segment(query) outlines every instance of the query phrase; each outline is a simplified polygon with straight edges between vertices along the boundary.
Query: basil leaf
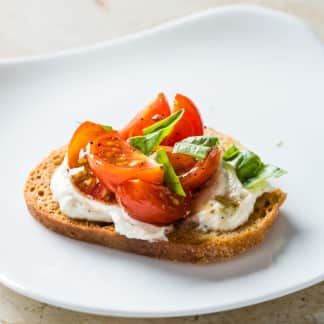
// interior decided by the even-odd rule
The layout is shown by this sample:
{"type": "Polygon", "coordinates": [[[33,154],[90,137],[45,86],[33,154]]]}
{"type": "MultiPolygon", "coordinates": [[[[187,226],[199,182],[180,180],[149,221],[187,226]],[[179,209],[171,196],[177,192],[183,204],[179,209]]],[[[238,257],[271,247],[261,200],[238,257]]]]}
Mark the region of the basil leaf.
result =
{"type": "Polygon", "coordinates": [[[211,147],[205,146],[201,146],[193,144],[183,142],[180,142],[176,143],[173,149],[173,153],[180,153],[189,155],[193,156],[196,160],[200,161],[204,160],[211,149],[211,147]]]}
{"type": "Polygon", "coordinates": [[[193,136],[185,139],[180,142],[176,143],[173,149],[173,153],[181,153],[193,156],[196,160],[201,161],[205,159],[207,155],[210,151],[213,146],[218,145],[219,145],[219,141],[217,137],[207,136],[193,136]]]}
{"type": "Polygon", "coordinates": [[[227,165],[230,165],[235,171],[237,176],[243,185],[248,188],[251,188],[260,182],[268,179],[273,177],[277,178],[287,173],[286,171],[278,167],[266,164],[262,162],[259,156],[252,152],[247,150],[241,151],[234,145],[223,154],[223,159],[227,165]]]}
{"type": "Polygon", "coordinates": [[[246,181],[245,186],[245,187],[250,188],[251,188],[258,184],[259,182],[264,181],[270,178],[277,178],[287,174],[287,171],[275,166],[266,164],[263,167],[257,175],[257,176],[251,178],[246,181]]]}
{"type": "Polygon", "coordinates": [[[165,150],[163,149],[158,149],[154,155],[157,162],[163,165],[164,169],[164,180],[166,184],[172,191],[181,196],[185,197],[186,195],[179,178],[176,174],[172,165],[169,160],[168,156],[165,150]]]}
{"type": "Polygon", "coordinates": [[[233,159],[240,152],[238,148],[234,145],[230,147],[223,155],[223,160],[226,161],[233,159]]]}
{"type": "Polygon", "coordinates": [[[174,127],[181,118],[185,110],[179,110],[167,118],[158,122],[143,130],[144,134],[143,136],[138,136],[132,137],[128,139],[131,145],[147,155],[166,138],[172,131],[174,127]]]}
{"type": "Polygon", "coordinates": [[[113,130],[112,126],[102,125],[101,126],[105,131],[109,131],[113,130]]]}
{"type": "Polygon", "coordinates": [[[159,145],[163,138],[161,139],[162,135],[159,131],[158,133],[153,133],[148,135],[142,136],[137,136],[129,138],[128,140],[132,146],[144,153],[145,155],[149,155],[152,150],[158,145],[159,145]]]}
{"type": "Polygon", "coordinates": [[[219,140],[217,137],[211,136],[190,136],[192,137],[188,137],[183,140],[182,141],[182,142],[205,146],[209,147],[213,147],[214,146],[219,145],[219,140]]]}
{"type": "Polygon", "coordinates": [[[240,152],[233,157],[229,160],[226,162],[230,165],[236,170],[236,173],[238,177],[243,184],[250,178],[256,176],[263,166],[263,164],[260,158],[255,153],[248,151],[242,151],[244,152],[240,152]]]}
{"type": "Polygon", "coordinates": [[[146,135],[154,132],[160,130],[170,127],[172,127],[173,128],[176,123],[180,120],[184,112],[184,109],[182,109],[174,113],[168,117],[151,125],[148,127],[143,129],[144,136],[145,135],[146,135]]]}

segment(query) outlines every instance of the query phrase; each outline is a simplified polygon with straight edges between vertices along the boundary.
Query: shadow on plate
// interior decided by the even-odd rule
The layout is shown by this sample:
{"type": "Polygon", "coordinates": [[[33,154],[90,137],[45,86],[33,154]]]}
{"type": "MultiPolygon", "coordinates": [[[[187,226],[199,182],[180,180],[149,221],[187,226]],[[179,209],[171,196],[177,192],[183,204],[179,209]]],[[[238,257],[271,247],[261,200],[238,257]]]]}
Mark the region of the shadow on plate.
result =
{"type": "Polygon", "coordinates": [[[195,279],[211,281],[223,281],[237,277],[244,276],[264,270],[270,267],[275,263],[280,261],[289,245],[291,244],[298,233],[298,230],[290,220],[291,219],[286,212],[281,212],[277,221],[266,237],[263,243],[246,253],[227,261],[204,265],[185,265],[177,263],[165,262],[161,261],[158,267],[159,271],[170,271],[175,273],[182,277],[187,277],[195,280],[195,279]]]}
{"type": "Polygon", "coordinates": [[[262,271],[268,268],[273,264],[280,261],[289,245],[293,243],[294,239],[298,233],[298,230],[290,220],[291,219],[285,211],[282,211],[277,221],[266,237],[265,241],[260,245],[246,253],[230,260],[211,264],[201,265],[197,265],[158,260],[147,257],[135,255],[130,253],[122,252],[93,245],[84,243],[82,248],[90,249],[92,254],[97,254],[96,257],[105,258],[113,258],[114,262],[123,262],[127,261],[128,265],[131,260],[133,267],[141,271],[142,268],[154,268],[154,271],[161,272],[170,272],[181,280],[187,280],[223,281],[234,278],[244,276],[262,271]]]}

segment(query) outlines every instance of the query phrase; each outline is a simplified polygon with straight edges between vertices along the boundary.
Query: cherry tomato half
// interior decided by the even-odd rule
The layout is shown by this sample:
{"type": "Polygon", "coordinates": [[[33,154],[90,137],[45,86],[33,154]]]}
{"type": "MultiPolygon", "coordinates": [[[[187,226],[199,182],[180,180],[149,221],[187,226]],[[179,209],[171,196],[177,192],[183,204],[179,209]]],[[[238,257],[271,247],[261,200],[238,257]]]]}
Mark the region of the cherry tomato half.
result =
{"type": "Polygon", "coordinates": [[[149,158],[133,147],[127,142],[121,138],[120,134],[116,131],[111,131],[103,135],[96,138],[91,145],[88,160],[90,167],[101,182],[110,190],[115,191],[116,187],[126,180],[133,179],[140,179],[152,183],[162,184],[163,180],[164,171],[162,167],[153,160],[149,158]]]}
{"type": "Polygon", "coordinates": [[[186,190],[191,190],[196,188],[202,185],[209,180],[211,176],[217,172],[221,155],[221,150],[217,147],[213,147],[205,159],[205,160],[197,162],[194,167],[185,173],[179,176],[181,182],[183,186],[186,190]]]}
{"type": "Polygon", "coordinates": [[[166,152],[168,156],[169,160],[173,167],[177,175],[182,174],[190,170],[196,163],[196,162],[195,158],[189,155],[180,153],[173,153],[173,147],[169,146],[162,146],[162,145],[158,148],[163,148],[166,152]]]}
{"type": "Polygon", "coordinates": [[[72,180],[75,186],[82,192],[91,198],[95,200],[99,200],[103,201],[107,203],[111,203],[115,201],[114,193],[107,189],[102,183],[97,181],[96,177],[86,163],[83,170],[76,174],[72,176],[72,180]]]}
{"type": "Polygon", "coordinates": [[[79,158],[79,154],[81,150],[85,148],[88,143],[93,140],[100,135],[107,133],[102,126],[98,124],[88,121],[81,124],[76,130],[73,135],[68,146],[68,153],[67,151],[68,159],[68,164],[70,168],[74,168],[79,166],[78,162],[79,158]]]}
{"type": "Polygon", "coordinates": [[[117,200],[124,208],[130,216],[140,221],[157,225],[167,225],[172,223],[179,219],[184,218],[190,214],[190,197],[181,197],[173,193],[166,187],[162,185],[158,185],[139,180],[129,180],[117,187],[116,196],[117,200]]]}
{"type": "Polygon", "coordinates": [[[184,109],[184,113],[181,119],[175,126],[172,132],[162,143],[164,145],[173,146],[176,142],[180,141],[185,138],[191,136],[199,136],[203,135],[203,125],[201,117],[198,109],[192,101],[187,97],[180,94],[177,94],[174,101],[173,112],[175,112],[181,109],[184,109]]]}
{"type": "Polygon", "coordinates": [[[120,132],[122,138],[125,139],[135,136],[143,135],[143,129],[153,124],[158,121],[167,117],[170,115],[170,108],[166,98],[164,94],[160,93],[152,103],[137,114],[120,132]]]}

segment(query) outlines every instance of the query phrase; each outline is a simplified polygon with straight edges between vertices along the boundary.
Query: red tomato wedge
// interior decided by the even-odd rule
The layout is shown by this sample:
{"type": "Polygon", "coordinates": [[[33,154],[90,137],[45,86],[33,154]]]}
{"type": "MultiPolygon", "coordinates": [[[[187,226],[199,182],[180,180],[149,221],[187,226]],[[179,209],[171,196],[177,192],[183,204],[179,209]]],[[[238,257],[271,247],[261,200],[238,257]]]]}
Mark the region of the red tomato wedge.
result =
{"type": "Polygon", "coordinates": [[[170,108],[166,98],[164,94],[160,93],[152,103],[137,114],[120,132],[122,138],[125,139],[135,136],[143,135],[143,129],[151,125],[160,120],[164,119],[170,115],[170,108]]]}
{"type": "Polygon", "coordinates": [[[173,153],[173,147],[169,146],[162,146],[162,145],[158,148],[163,148],[166,152],[168,156],[169,160],[173,167],[177,175],[184,173],[190,170],[196,163],[196,162],[195,158],[189,155],[180,153],[173,153]]]}
{"type": "Polygon", "coordinates": [[[110,190],[115,191],[117,186],[123,182],[130,179],[140,179],[152,183],[161,184],[163,181],[164,172],[163,168],[153,160],[150,159],[121,138],[120,134],[116,131],[110,131],[103,135],[96,138],[90,148],[90,153],[88,157],[89,166],[100,181],[110,190]]]}
{"type": "Polygon", "coordinates": [[[133,218],[137,219],[137,220],[156,225],[168,225],[179,219],[184,218],[190,214],[190,197],[181,197],[173,193],[166,186],[148,183],[140,180],[130,180],[123,183],[117,188],[116,195],[117,200],[133,218]]]}
{"type": "Polygon", "coordinates": [[[82,172],[71,177],[74,184],[80,191],[89,196],[93,199],[95,200],[99,200],[103,201],[107,203],[110,203],[114,201],[114,194],[104,186],[104,185],[97,181],[96,177],[90,172],[85,171],[87,172],[82,172]]]}
{"type": "Polygon", "coordinates": [[[68,164],[70,168],[74,168],[79,166],[78,162],[81,149],[84,149],[89,142],[94,140],[97,137],[101,135],[107,133],[101,125],[88,121],[81,124],[76,130],[73,135],[68,146],[68,153],[67,151],[68,159],[68,164]]]}
{"type": "Polygon", "coordinates": [[[176,124],[172,132],[162,143],[164,145],[173,146],[177,142],[182,140],[187,137],[192,136],[199,136],[203,135],[203,123],[198,109],[192,101],[187,97],[181,94],[177,94],[174,101],[173,113],[181,109],[184,109],[184,114],[180,121],[176,124]]]}
{"type": "Polygon", "coordinates": [[[221,150],[217,147],[213,147],[205,159],[205,160],[197,162],[194,167],[187,172],[179,176],[181,182],[185,190],[191,190],[197,188],[207,182],[210,177],[217,172],[221,155],[221,150]]]}

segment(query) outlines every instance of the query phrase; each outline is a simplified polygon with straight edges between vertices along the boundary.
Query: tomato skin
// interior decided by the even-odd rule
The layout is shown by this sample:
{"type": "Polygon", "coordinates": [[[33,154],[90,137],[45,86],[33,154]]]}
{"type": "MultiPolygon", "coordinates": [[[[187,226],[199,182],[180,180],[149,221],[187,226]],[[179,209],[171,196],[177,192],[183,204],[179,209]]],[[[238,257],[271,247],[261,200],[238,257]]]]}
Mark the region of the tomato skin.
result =
{"type": "Polygon", "coordinates": [[[192,136],[199,136],[203,135],[203,123],[198,109],[194,103],[187,97],[181,94],[177,94],[174,101],[173,113],[181,109],[184,109],[184,113],[181,119],[175,126],[172,132],[162,143],[163,145],[172,146],[177,142],[182,140],[187,137],[192,136]]]}
{"type": "Polygon", "coordinates": [[[217,147],[213,147],[205,159],[205,160],[197,162],[194,167],[187,172],[179,176],[181,182],[185,190],[191,190],[197,188],[207,182],[210,177],[217,172],[221,155],[221,150],[217,147]]]}
{"type": "Polygon", "coordinates": [[[180,153],[173,153],[173,147],[169,146],[163,146],[161,145],[157,148],[163,148],[166,152],[168,156],[169,160],[173,167],[177,175],[184,173],[190,170],[196,163],[196,162],[195,158],[189,155],[180,153]]]}
{"type": "Polygon", "coordinates": [[[97,182],[96,177],[93,175],[88,174],[90,175],[86,176],[79,176],[77,175],[73,177],[73,182],[76,187],[82,192],[91,198],[95,200],[99,200],[108,203],[110,203],[114,201],[114,193],[113,193],[104,186],[101,182],[97,182]]]}
{"type": "Polygon", "coordinates": [[[171,112],[169,105],[165,96],[163,93],[159,93],[155,100],[148,106],[138,113],[120,132],[122,138],[125,139],[135,136],[143,135],[143,129],[153,124],[158,121],[163,119],[169,116],[171,112]]]}
{"type": "Polygon", "coordinates": [[[101,135],[107,133],[102,126],[98,124],[89,121],[85,121],[77,128],[72,137],[68,146],[68,150],[67,154],[68,158],[68,164],[70,168],[74,168],[79,166],[78,162],[81,149],[84,149],[89,142],[94,140],[97,137],[101,135]]]}
{"type": "Polygon", "coordinates": [[[88,162],[91,169],[98,179],[110,190],[114,192],[117,186],[123,182],[130,179],[141,179],[153,183],[161,184],[163,181],[164,171],[161,166],[134,148],[127,142],[121,138],[120,134],[116,131],[110,131],[103,135],[96,138],[90,148],[90,153],[88,157],[88,162]]]}
{"type": "Polygon", "coordinates": [[[190,196],[185,197],[181,197],[173,193],[166,186],[148,183],[140,180],[128,180],[117,187],[116,196],[118,202],[128,213],[132,217],[140,221],[156,225],[167,225],[172,223],[179,219],[187,217],[190,213],[191,206],[190,205],[190,196]]]}
{"type": "Polygon", "coordinates": [[[114,194],[105,187],[102,183],[98,182],[90,194],[91,197],[95,200],[100,200],[106,202],[110,202],[114,201],[114,194]]]}

